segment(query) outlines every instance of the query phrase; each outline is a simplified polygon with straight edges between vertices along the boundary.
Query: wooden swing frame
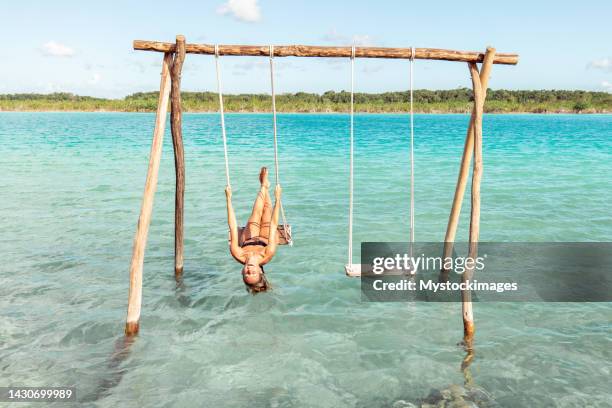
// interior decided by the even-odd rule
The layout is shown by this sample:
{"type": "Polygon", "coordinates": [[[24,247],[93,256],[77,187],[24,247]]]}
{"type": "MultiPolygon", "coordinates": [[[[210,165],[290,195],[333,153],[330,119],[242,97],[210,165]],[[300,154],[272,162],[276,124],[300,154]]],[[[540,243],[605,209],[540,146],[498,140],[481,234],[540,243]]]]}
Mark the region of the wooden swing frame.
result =
{"type": "MultiPolygon", "coordinates": [[[[134,50],[164,52],[161,75],[160,89],[151,150],[142,203],[134,240],[130,269],[130,283],[125,334],[131,336],[138,334],[142,297],[142,280],[144,255],[157,183],[168,105],[170,101],[171,130],[174,152],[176,180],[175,207],[175,276],[178,280],[182,276],[184,251],[183,226],[185,175],[184,152],[182,137],[182,111],[180,89],[182,67],[186,53],[215,55],[215,45],[201,44],[186,44],[185,37],[178,34],[175,43],[135,40],[133,44],[134,50]]],[[[517,54],[496,53],[496,49],[489,47],[485,53],[426,48],[354,47],[354,57],[361,58],[415,59],[467,62],[469,68],[474,96],[473,106],[464,146],[454,197],[445,236],[444,257],[451,255],[473,155],[471,194],[471,206],[469,236],[469,256],[475,259],[477,255],[480,226],[480,187],[483,169],[482,150],[482,125],[484,105],[490,72],[493,64],[517,65],[519,58],[517,54]],[[476,63],[481,63],[480,71],[476,63]]],[[[288,45],[273,47],[273,57],[331,57],[350,58],[353,52],[352,47],[288,45]]],[[[475,331],[471,292],[462,290],[462,313],[465,346],[471,351],[475,331]]],[[[270,57],[270,46],[246,45],[217,45],[219,55],[234,56],[259,56],[270,57]]],[[[467,270],[462,276],[463,281],[471,279],[474,270],[467,270]]],[[[441,279],[445,278],[449,271],[441,271],[441,279]]]]}

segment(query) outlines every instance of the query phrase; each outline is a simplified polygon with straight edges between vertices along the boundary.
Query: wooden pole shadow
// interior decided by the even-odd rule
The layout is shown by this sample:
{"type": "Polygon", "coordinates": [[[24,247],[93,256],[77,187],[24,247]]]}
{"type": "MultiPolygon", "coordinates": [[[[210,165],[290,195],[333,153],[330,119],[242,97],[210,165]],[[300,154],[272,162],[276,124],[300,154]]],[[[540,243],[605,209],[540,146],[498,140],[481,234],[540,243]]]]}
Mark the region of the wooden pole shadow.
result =
{"type": "Polygon", "coordinates": [[[110,395],[112,391],[121,381],[124,375],[127,371],[127,368],[123,367],[123,363],[127,360],[131,352],[131,347],[134,343],[136,339],[136,335],[123,335],[115,341],[114,350],[109,359],[102,377],[98,383],[95,389],[92,393],[85,396],[80,402],[93,402],[98,401],[110,395]]]}

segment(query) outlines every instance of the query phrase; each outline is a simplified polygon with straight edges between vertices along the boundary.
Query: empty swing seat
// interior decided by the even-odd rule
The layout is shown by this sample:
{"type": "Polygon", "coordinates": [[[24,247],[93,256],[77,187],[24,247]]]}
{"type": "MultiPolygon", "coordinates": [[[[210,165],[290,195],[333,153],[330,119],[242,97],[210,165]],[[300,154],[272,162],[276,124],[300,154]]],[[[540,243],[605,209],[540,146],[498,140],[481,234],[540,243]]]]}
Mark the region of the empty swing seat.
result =
{"type": "MultiPolygon", "coordinates": [[[[292,245],[291,226],[288,224],[284,225],[282,224],[277,227],[278,234],[277,232],[278,244],[281,245],[292,245]]],[[[242,246],[243,242],[243,232],[246,227],[238,227],[239,246],[242,246]]],[[[231,240],[231,234],[228,238],[228,242],[232,241],[231,240]]]]}
{"type": "MultiPolygon", "coordinates": [[[[372,265],[366,264],[350,263],[352,264],[345,264],[345,272],[348,277],[361,277],[362,274],[372,276],[377,276],[372,274],[372,265]]],[[[405,270],[386,270],[386,274],[415,276],[416,272],[416,267],[412,264],[405,270]]]]}
{"type": "Polygon", "coordinates": [[[367,265],[353,263],[351,264],[345,264],[345,272],[347,276],[352,277],[360,277],[362,273],[363,267],[366,266],[367,268],[367,265]]]}

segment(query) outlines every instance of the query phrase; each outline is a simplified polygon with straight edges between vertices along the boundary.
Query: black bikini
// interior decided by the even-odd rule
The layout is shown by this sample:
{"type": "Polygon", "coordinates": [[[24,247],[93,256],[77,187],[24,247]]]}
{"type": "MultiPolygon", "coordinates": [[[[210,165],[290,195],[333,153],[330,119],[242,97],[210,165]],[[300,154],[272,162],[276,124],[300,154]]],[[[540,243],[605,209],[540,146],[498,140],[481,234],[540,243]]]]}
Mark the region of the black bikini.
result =
{"type": "Polygon", "coordinates": [[[243,248],[247,246],[261,246],[266,247],[267,245],[267,243],[262,240],[258,237],[253,237],[243,242],[241,246],[243,248]]]}

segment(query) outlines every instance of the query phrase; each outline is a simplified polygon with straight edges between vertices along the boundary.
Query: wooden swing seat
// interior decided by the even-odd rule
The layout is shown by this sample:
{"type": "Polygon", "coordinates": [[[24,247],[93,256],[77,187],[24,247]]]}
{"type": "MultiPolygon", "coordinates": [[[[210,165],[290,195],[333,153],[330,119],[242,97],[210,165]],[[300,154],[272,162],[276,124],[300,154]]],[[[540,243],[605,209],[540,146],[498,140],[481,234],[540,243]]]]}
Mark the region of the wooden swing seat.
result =
{"type": "MultiPolygon", "coordinates": [[[[287,224],[278,225],[277,230],[278,245],[292,245],[291,225],[287,224]]],[[[239,246],[242,246],[243,242],[243,232],[246,227],[238,227],[239,246]]],[[[228,232],[228,242],[231,242],[231,237],[228,232]]]]}
{"type": "MultiPolygon", "coordinates": [[[[353,263],[351,264],[345,264],[345,272],[348,277],[361,277],[362,273],[369,276],[376,276],[372,274],[372,265],[366,264],[353,263]]],[[[399,274],[412,276],[416,274],[416,269],[413,265],[406,271],[404,270],[392,272],[394,271],[387,271],[387,274],[391,273],[401,275],[399,274]]]]}
{"type": "Polygon", "coordinates": [[[353,263],[351,264],[346,264],[345,267],[345,272],[347,276],[352,277],[360,277],[362,273],[362,267],[365,265],[353,263]]]}

